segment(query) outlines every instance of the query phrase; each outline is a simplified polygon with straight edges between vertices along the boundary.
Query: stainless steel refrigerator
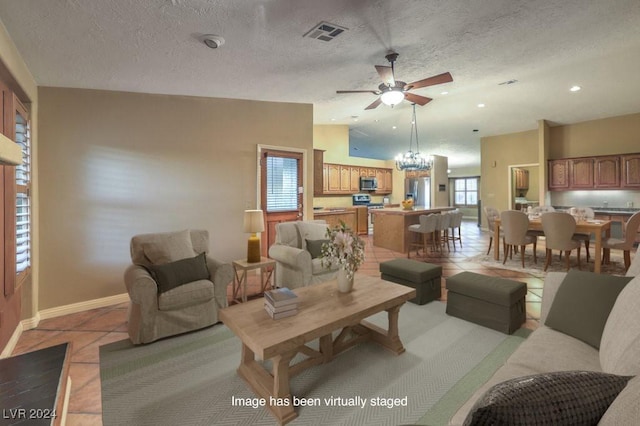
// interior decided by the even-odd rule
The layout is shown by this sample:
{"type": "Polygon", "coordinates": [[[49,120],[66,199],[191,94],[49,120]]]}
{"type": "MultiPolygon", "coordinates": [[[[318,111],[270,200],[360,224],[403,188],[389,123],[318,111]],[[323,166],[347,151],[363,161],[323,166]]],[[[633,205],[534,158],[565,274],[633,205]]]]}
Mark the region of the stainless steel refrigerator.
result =
{"type": "Polygon", "coordinates": [[[414,199],[414,206],[423,206],[430,209],[431,188],[430,185],[430,178],[426,177],[424,178],[405,178],[405,199],[410,197],[414,199]]]}

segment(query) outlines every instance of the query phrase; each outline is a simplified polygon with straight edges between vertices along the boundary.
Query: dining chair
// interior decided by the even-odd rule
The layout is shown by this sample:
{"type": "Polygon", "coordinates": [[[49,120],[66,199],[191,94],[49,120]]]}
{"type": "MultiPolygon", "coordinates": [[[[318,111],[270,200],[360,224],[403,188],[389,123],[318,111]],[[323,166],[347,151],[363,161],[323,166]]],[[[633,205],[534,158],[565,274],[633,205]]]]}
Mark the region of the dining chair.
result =
{"type": "Polygon", "coordinates": [[[452,242],[455,252],[456,248],[456,241],[458,241],[462,249],[461,234],[461,225],[463,217],[463,212],[456,210],[449,213],[450,217],[450,222],[449,227],[450,231],[449,240],[452,242]],[[456,228],[457,230],[457,236],[456,233],[456,228]]]}
{"type": "MultiPolygon", "coordinates": [[[[573,235],[573,239],[584,243],[586,252],[586,259],[588,264],[590,258],[590,254],[589,247],[590,243],[591,235],[590,233],[576,233],[573,235]]],[[[574,207],[576,214],[577,215],[586,219],[594,219],[595,215],[594,210],[589,207],[574,207]]]]}
{"type": "Polygon", "coordinates": [[[512,256],[513,247],[519,247],[521,252],[521,259],[523,269],[524,265],[525,246],[529,244],[533,244],[533,251],[534,263],[537,263],[536,249],[537,243],[537,237],[533,235],[528,235],[527,232],[529,225],[529,220],[527,215],[522,212],[514,210],[500,212],[501,226],[503,230],[503,236],[504,257],[503,264],[506,263],[507,257],[512,256]]]}
{"type": "Polygon", "coordinates": [[[541,216],[542,227],[545,235],[546,255],[546,260],[544,270],[546,272],[552,260],[552,250],[559,250],[565,254],[565,259],[567,271],[570,269],[570,254],[573,249],[577,249],[577,260],[578,268],[581,269],[580,256],[581,241],[573,239],[576,226],[576,220],[569,213],[561,212],[548,212],[541,216]]]}
{"type": "Polygon", "coordinates": [[[489,254],[491,249],[493,240],[495,233],[495,220],[500,217],[500,212],[493,207],[485,206],[484,208],[484,212],[487,219],[487,224],[490,235],[489,246],[488,245],[487,255],[489,254]]]}
{"type": "Polygon", "coordinates": [[[640,211],[633,214],[624,225],[624,239],[608,238],[602,242],[603,252],[603,263],[610,263],[610,250],[612,249],[623,250],[624,254],[625,271],[629,269],[630,263],[630,252],[634,247],[634,245],[640,225],[640,211]]]}
{"type": "Polygon", "coordinates": [[[416,233],[417,237],[410,242],[407,257],[410,258],[411,249],[415,247],[416,249],[416,256],[419,256],[419,250],[421,246],[424,251],[424,255],[427,256],[427,237],[431,234],[431,241],[432,251],[435,250],[435,233],[438,222],[438,214],[430,214],[428,215],[420,215],[418,224],[409,225],[408,230],[411,232],[416,233]]]}
{"type": "Polygon", "coordinates": [[[537,206],[532,209],[532,213],[541,215],[541,214],[549,212],[555,212],[555,208],[552,206],[547,205],[543,205],[541,206],[537,206]]]}
{"type": "Polygon", "coordinates": [[[446,212],[442,212],[439,216],[436,231],[437,244],[441,252],[443,251],[443,246],[446,244],[448,251],[450,252],[449,238],[449,234],[448,232],[451,219],[451,215],[446,212]]]}

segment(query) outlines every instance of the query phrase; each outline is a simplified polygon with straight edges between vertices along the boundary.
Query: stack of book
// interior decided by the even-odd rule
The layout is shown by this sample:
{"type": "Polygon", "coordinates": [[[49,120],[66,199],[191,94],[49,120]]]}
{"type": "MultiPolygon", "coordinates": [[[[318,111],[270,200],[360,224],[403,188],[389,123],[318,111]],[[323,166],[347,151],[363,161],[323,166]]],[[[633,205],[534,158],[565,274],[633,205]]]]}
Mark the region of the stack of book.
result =
{"type": "Polygon", "coordinates": [[[274,319],[278,319],[283,318],[297,314],[298,310],[298,296],[288,288],[284,287],[266,291],[264,294],[264,307],[268,314],[274,319]]]}

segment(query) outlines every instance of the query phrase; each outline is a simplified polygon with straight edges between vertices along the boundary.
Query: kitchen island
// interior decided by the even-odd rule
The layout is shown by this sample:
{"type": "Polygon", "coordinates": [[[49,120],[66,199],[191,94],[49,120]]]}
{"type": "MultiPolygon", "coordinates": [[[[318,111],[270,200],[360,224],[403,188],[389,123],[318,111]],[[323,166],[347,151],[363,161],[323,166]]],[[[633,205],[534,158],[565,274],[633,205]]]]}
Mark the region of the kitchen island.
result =
{"type": "Polygon", "coordinates": [[[409,248],[409,244],[412,238],[412,234],[408,229],[409,225],[418,224],[420,216],[429,214],[455,210],[455,207],[439,207],[427,208],[416,206],[410,210],[405,210],[402,208],[387,208],[371,210],[373,226],[373,246],[384,248],[403,253],[407,253],[409,248]]]}

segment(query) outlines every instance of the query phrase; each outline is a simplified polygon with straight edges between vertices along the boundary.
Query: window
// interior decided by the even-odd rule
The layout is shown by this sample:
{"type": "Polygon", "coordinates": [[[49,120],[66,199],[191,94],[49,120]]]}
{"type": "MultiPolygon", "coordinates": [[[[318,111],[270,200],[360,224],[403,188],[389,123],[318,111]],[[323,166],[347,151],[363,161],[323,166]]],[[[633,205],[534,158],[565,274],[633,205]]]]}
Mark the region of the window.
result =
{"type": "Polygon", "coordinates": [[[298,160],[294,158],[266,156],[267,165],[267,179],[266,183],[267,187],[267,212],[287,211],[298,210],[298,187],[300,186],[298,182],[298,160]]]}
{"type": "Polygon", "coordinates": [[[458,178],[454,179],[454,205],[462,207],[467,206],[477,206],[478,202],[478,182],[480,180],[476,177],[471,178],[458,178]]]}
{"type": "Polygon", "coordinates": [[[23,161],[21,165],[16,166],[15,172],[16,192],[16,235],[16,286],[20,285],[29,271],[31,264],[31,197],[30,193],[31,187],[31,140],[29,116],[25,107],[14,97],[16,115],[15,118],[15,142],[21,146],[23,161]]]}

